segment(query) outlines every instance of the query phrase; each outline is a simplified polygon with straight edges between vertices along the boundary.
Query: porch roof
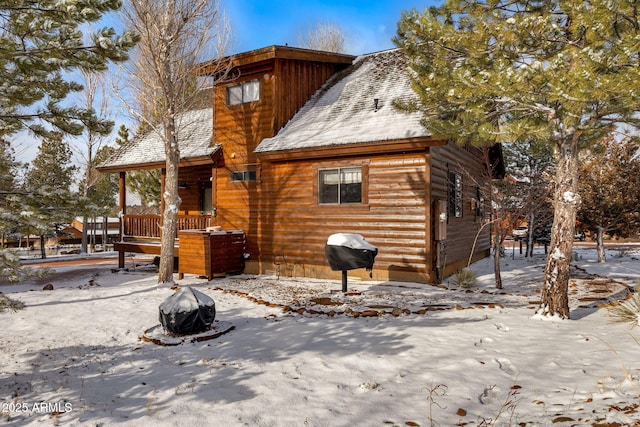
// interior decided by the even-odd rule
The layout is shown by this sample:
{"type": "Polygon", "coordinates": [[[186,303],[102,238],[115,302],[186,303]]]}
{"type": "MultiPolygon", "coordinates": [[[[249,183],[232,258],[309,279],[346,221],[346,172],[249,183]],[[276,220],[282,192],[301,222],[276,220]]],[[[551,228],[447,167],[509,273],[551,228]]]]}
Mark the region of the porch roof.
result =
{"type": "Polygon", "coordinates": [[[264,139],[254,151],[259,155],[268,156],[280,152],[334,148],[393,141],[401,142],[430,139],[431,134],[421,123],[421,114],[398,111],[392,104],[395,99],[406,101],[418,98],[412,89],[408,71],[408,58],[399,48],[365,55],[357,58],[351,66],[344,71],[335,75],[321,87],[305,105],[276,136],[264,139]]]}
{"type": "MultiPolygon", "coordinates": [[[[176,122],[176,129],[180,150],[180,165],[188,165],[211,164],[221,146],[212,142],[213,113],[212,108],[205,108],[186,112],[178,116],[176,122]]],[[[133,139],[119,149],[110,157],[99,165],[97,169],[103,172],[115,172],[136,169],[156,169],[165,167],[165,155],[163,138],[161,136],[162,129],[154,129],[148,133],[133,139]]]]}

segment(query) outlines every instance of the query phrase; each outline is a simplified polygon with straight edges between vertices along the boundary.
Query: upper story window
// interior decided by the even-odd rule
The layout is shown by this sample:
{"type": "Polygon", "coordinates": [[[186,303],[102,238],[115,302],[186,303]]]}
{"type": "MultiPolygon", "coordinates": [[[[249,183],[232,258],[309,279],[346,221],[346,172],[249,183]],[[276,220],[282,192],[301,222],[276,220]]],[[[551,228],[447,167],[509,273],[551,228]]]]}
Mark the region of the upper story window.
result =
{"type": "Polygon", "coordinates": [[[455,172],[449,171],[449,217],[454,218],[461,218],[463,213],[463,199],[462,176],[461,174],[455,172]]]}
{"type": "Polygon", "coordinates": [[[243,171],[235,171],[231,172],[231,181],[235,182],[244,181],[256,181],[257,175],[256,170],[245,170],[243,171]]]}
{"type": "Polygon", "coordinates": [[[362,167],[347,167],[343,168],[323,169],[318,170],[318,200],[319,204],[355,204],[362,203],[362,167]]]}
{"type": "Polygon", "coordinates": [[[231,106],[249,102],[258,101],[260,98],[260,89],[259,80],[256,79],[232,85],[227,87],[227,104],[231,106]]]}

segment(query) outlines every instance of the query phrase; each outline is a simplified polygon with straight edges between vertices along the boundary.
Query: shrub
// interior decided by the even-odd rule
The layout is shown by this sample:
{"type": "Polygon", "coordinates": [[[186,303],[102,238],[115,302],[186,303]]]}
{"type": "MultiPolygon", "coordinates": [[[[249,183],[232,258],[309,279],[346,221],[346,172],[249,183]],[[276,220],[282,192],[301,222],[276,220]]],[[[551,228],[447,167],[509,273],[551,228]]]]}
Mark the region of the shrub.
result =
{"type": "Polygon", "coordinates": [[[8,250],[0,250],[0,283],[7,284],[15,284],[23,282],[31,278],[42,279],[49,276],[54,272],[49,268],[41,268],[37,269],[25,267],[20,264],[20,258],[14,251],[8,250]]]}
{"type": "Polygon", "coordinates": [[[609,315],[617,322],[623,322],[630,323],[632,327],[635,326],[640,325],[640,283],[639,281],[635,291],[628,300],[614,302],[608,307],[609,315]]]}
{"type": "Polygon", "coordinates": [[[23,302],[6,297],[4,294],[0,293],[0,313],[6,310],[7,309],[9,309],[15,312],[18,310],[23,309],[25,306],[23,302]]]}
{"type": "Polygon", "coordinates": [[[470,288],[475,286],[477,281],[477,276],[470,268],[466,267],[455,273],[454,284],[463,288],[470,288]]]}

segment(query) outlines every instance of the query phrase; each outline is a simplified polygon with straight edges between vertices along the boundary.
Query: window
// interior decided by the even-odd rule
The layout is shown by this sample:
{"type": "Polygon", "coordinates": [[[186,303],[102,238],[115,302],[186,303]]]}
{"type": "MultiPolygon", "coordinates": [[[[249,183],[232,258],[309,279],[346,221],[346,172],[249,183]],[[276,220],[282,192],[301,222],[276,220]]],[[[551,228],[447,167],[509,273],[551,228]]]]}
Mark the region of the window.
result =
{"type": "Polygon", "coordinates": [[[260,100],[260,89],[259,82],[258,79],[244,82],[227,87],[227,105],[236,105],[260,100]]]}
{"type": "Polygon", "coordinates": [[[256,177],[257,175],[255,170],[247,170],[243,171],[235,171],[231,172],[231,181],[235,182],[244,181],[256,181],[256,177]]]}
{"type": "Polygon", "coordinates": [[[484,196],[482,192],[480,187],[476,187],[476,194],[477,198],[476,207],[476,216],[480,217],[484,217],[484,202],[485,204],[484,196]]]}
{"type": "Polygon", "coordinates": [[[362,167],[347,167],[343,168],[325,169],[318,170],[318,202],[321,204],[355,204],[362,203],[362,167]]]}
{"type": "Polygon", "coordinates": [[[463,204],[462,179],[461,175],[455,172],[449,171],[449,216],[453,218],[461,218],[463,213],[463,204]]]}
{"type": "Polygon", "coordinates": [[[211,214],[212,210],[212,187],[211,183],[207,183],[201,187],[200,197],[201,209],[202,214],[211,214]]]}

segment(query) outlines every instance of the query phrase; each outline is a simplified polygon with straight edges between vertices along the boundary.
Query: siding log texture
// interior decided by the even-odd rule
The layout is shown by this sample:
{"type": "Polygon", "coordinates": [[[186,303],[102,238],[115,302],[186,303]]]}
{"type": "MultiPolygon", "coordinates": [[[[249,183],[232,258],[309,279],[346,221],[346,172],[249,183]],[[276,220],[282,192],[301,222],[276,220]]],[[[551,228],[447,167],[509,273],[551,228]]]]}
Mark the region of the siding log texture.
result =
{"type": "MultiPolygon", "coordinates": [[[[474,236],[484,222],[472,209],[471,200],[477,197],[475,179],[484,179],[481,152],[450,145],[430,147],[416,152],[356,157],[348,159],[334,158],[263,163],[259,215],[259,231],[256,236],[260,244],[259,269],[263,272],[270,269],[274,262],[285,259],[287,264],[296,266],[297,275],[329,275],[337,277],[339,273],[330,273],[324,253],[324,246],[330,234],[341,232],[362,234],[368,241],[379,249],[374,266],[374,278],[381,280],[408,280],[431,283],[436,280],[434,271],[436,252],[433,230],[436,215],[433,211],[435,199],[448,200],[449,189],[448,170],[455,170],[463,175],[463,218],[449,218],[446,243],[445,274],[450,274],[465,265],[469,258],[474,236]],[[319,205],[317,199],[317,169],[358,165],[363,166],[363,204],[349,205],[319,205]]],[[[490,246],[489,227],[485,227],[476,246],[474,259],[487,255],[490,246]]],[[[365,270],[349,273],[365,278],[365,270]]]]}
{"type": "Polygon", "coordinates": [[[345,55],[320,55],[326,62],[319,61],[317,53],[311,54],[303,50],[274,47],[262,50],[251,58],[240,57],[236,59],[237,79],[215,87],[213,96],[214,112],[214,142],[223,146],[223,158],[213,178],[213,204],[217,211],[215,223],[225,229],[243,229],[247,235],[247,252],[258,258],[259,224],[259,190],[261,175],[260,165],[254,151],[258,144],[265,138],[274,136],[309,99],[331,75],[349,65],[353,57],[345,55]],[[260,100],[231,106],[227,106],[227,86],[258,79],[260,87],[260,100]],[[231,181],[231,173],[246,170],[256,170],[257,181],[231,181]]]}
{"type": "MultiPolygon", "coordinates": [[[[262,170],[260,218],[261,227],[259,235],[261,258],[265,270],[277,256],[283,255],[287,262],[299,265],[300,274],[316,269],[329,269],[323,249],[330,234],[344,232],[362,234],[370,243],[378,247],[379,251],[374,267],[374,275],[400,279],[403,274],[409,273],[423,281],[427,280],[431,265],[430,245],[426,245],[429,219],[428,202],[429,194],[427,166],[428,156],[424,151],[417,153],[373,156],[369,158],[357,158],[346,161],[338,159],[311,160],[282,163],[265,163],[262,170]],[[363,166],[363,193],[365,204],[349,205],[319,205],[315,189],[318,168],[340,167],[359,164],[363,166]]],[[[364,272],[349,272],[356,275],[364,272]]]]}
{"type": "MultiPolygon", "coordinates": [[[[433,200],[449,200],[449,182],[448,171],[459,173],[462,177],[463,196],[462,200],[463,212],[461,218],[455,218],[448,214],[447,233],[447,239],[445,244],[446,260],[445,276],[453,273],[466,265],[470,257],[474,237],[486,221],[486,217],[478,217],[472,207],[472,200],[477,199],[477,187],[489,179],[486,170],[483,165],[482,153],[480,149],[469,147],[461,147],[451,143],[444,146],[431,148],[431,164],[432,196],[433,200]]],[[[490,236],[491,227],[486,226],[481,231],[476,244],[473,260],[475,260],[488,255],[491,247],[490,236]]],[[[490,212],[490,197],[485,194],[485,205],[483,209],[485,216],[490,212]]]]}

